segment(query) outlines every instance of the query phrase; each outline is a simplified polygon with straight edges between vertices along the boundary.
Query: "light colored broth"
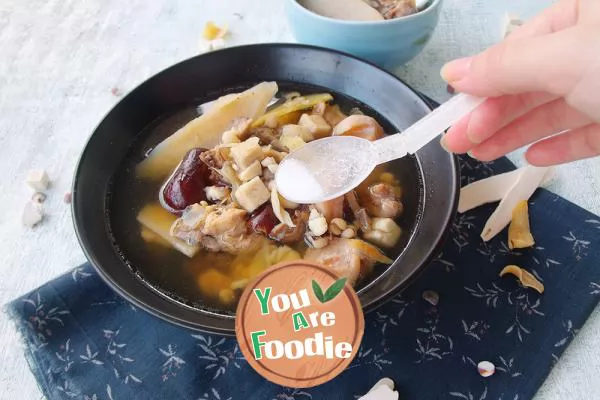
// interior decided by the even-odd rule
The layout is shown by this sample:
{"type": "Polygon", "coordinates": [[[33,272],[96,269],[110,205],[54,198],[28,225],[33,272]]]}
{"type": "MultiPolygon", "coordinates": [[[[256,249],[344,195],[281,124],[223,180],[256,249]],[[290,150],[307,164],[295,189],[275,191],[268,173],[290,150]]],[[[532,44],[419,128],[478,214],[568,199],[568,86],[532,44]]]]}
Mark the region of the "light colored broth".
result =
{"type": "MultiPolygon", "coordinates": [[[[222,313],[234,312],[240,290],[233,289],[223,297],[214,291],[223,286],[230,287],[238,284],[243,287],[243,280],[251,278],[269,265],[257,265],[257,253],[234,255],[201,251],[191,259],[173,249],[143,239],[140,235],[140,225],[136,220],[136,215],[146,204],[157,203],[159,190],[163,182],[151,182],[138,180],[135,175],[135,166],[151,146],[161,141],[195,116],[195,108],[190,108],[181,111],[149,127],[147,131],[140,134],[141,140],[132,147],[131,156],[126,160],[114,181],[110,195],[110,226],[118,247],[130,267],[144,282],[168,296],[191,307],[211,310],[222,313]]],[[[385,251],[386,255],[392,259],[398,256],[408,241],[409,231],[415,222],[417,211],[417,201],[412,201],[419,197],[418,179],[406,169],[416,170],[414,160],[404,159],[378,167],[362,187],[386,171],[402,171],[394,174],[404,191],[403,198],[412,198],[405,206],[405,210],[398,223],[405,231],[401,240],[394,248],[385,251]]],[[[384,271],[385,266],[375,265],[373,272],[359,282],[359,288],[384,271]]],[[[307,247],[305,243],[299,242],[291,246],[302,256],[307,247]]],[[[346,110],[358,105],[353,103],[341,104],[338,96],[334,102],[346,110]]],[[[373,115],[385,127],[385,121],[373,115]]]]}

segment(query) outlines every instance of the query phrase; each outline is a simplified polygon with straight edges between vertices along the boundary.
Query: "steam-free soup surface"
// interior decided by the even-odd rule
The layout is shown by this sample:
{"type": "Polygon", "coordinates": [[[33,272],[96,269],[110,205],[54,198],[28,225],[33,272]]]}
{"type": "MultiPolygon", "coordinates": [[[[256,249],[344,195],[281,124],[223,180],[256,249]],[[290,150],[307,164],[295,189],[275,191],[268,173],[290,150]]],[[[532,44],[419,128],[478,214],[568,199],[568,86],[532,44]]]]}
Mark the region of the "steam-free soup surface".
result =
{"type": "MultiPolygon", "coordinates": [[[[326,265],[331,262],[331,255],[337,256],[349,243],[374,257],[367,265],[362,261],[358,275],[347,275],[356,288],[366,285],[386,270],[386,266],[375,260],[391,262],[405,246],[417,216],[418,181],[414,159],[406,158],[378,168],[359,189],[356,198],[362,199],[360,191],[366,193],[374,184],[387,183],[396,188],[404,210],[392,219],[404,232],[392,243],[385,243],[390,239],[375,233],[375,224],[370,226],[371,231],[362,230],[345,199],[342,219],[353,227],[356,235],[345,238],[337,228],[331,226],[332,218],[327,219],[326,233],[316,236],[316,224],[310,224],[309,218],[327,216],[327,208],[312,206],[300,206],[307,227],[298,241],[283,243],[273,239],[276,234],[264,234],[264,240],[249,253],[235,249],[215,251],[202,242],[193,243],[188,240],[169,242],[155,233],[161,230],[161,223],[171,226],[173,220],[182,221],[181,212],[173,210],[165,201],[159,202],[160,194],[174,169],[169,169],[166,177],[151,179],[140,174],[140,163],[152,148],[197,117],[195,107],[190,107],[158,120],[142,132],[116,177],[110,192],[110,215],[111,229],[120,252],[133,271],[150,286],[163,294],[192,307],[228,314],[234,310],[241,291],[248,280],[275,262],[307,257],[326,265]],[[178,248],[173,248],[173,242],[183,244],[178,248]],[[323,249],[322,239],[328,243],[323,249]],[[375,250],[381,253],[373,255],[375,250]]],[[[356,113],[356,107],[376,120],[386,132],[394,130],[386,121],[364,105],[335,94],[334,99],[326,104],[338,106],[344,114],[356,113]]],[[[263,210],[269,211],[269,218],[273,218],[270,200],[250,212],[235,203],[231,206],[244,215],[250,234],[256,226],[251,219],[263,210]]],[[[283,125],[298,125],[300,115],[314,113],[314,108],[307,108],[293,118],[287,117],[283,125]]],[[[186,208],[209,209],[214,202],[209,201],[208,208],[204,202],[186,208]]],[[[370,223],[385,224],[385,219],[369,216],[370,223]]],[[[294,219],[298,214],[294,209],[285,208],[294,219]]],[[[265,182],[267,173],[265,168],[260,178],[265,182]]],[[[280,126],[274,129],[280,135],[282,130],[280,126]]],[[[335,270],[342,275],[346,274],[345,270],[335,270]]],[[[265,121],[273,127],[274,121],[265,121]]]]}

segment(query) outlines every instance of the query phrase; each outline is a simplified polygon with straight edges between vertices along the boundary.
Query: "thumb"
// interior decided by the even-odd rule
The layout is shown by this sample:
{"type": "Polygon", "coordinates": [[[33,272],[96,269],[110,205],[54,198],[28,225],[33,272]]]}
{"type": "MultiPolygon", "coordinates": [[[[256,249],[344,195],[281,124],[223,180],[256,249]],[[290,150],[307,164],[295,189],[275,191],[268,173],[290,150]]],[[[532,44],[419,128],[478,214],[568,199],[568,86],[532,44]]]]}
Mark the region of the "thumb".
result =
{"type": "Polygon", "coordinates": [[[586,52],[581,52],[582,40],[577,28],[569,28],[559,32],[542,36],[517,39],[502,42],[473,57],[462,58],[446,64],[441,71],[442,76],[455,90],[483,97],[491,97],[528,92],[547,92],[559,96],[564,96],[574,87],[584,72],[585,67],[588,62],[586,52]]]}

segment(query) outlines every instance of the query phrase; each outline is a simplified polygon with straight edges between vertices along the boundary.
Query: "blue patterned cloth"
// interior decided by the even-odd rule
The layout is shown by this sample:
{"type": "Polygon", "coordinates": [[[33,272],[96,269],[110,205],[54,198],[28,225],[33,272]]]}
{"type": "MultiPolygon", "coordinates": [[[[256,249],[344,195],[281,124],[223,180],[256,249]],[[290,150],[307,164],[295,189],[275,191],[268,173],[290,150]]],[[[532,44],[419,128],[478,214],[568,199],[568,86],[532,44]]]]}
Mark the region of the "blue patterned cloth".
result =
{"type": "MultiPolygon", "coordinates": [[[[600,299],[600,218],[545,190],[538,190],[531,199],[530,216],[537,247],[513,252],[507,248],[505,231],[485,245],[478,236],[496,204],[485,206],[456,217],[450,238],[440,255],[414,285],[387,304],[366,316],[365,334],[360,352],[349,368],[328,384],[309,389],[292,389],[270,384],[253,371],[243,358],[234,339],[197,333],[164,322],[129,304],[107,287],[87,263],[11,303],[8,308],[26,343],[27,357],[42,390],[48,399],[200,399],[204,400],[253,399],[268,400],[353,399],[365,393],[380,378],[387,376],[394,380],[402,399],[526,400],[531,398],[600,299]],[[520,286],[512,276],[499,278],[498,273],[505,265],[513,263],[525,267],[542,280],[547,290],[543,295],[520,286]],[[496,364],[496,375],[482,379],[475,366],[482,359],[496,364]],[[422,299],[425,289],[439,293],[439,304],[435,307],[422,299]]],[[[484,164],[464,157],[461,161],[462,184],[514,168],[506,159],[484,164]]]]}

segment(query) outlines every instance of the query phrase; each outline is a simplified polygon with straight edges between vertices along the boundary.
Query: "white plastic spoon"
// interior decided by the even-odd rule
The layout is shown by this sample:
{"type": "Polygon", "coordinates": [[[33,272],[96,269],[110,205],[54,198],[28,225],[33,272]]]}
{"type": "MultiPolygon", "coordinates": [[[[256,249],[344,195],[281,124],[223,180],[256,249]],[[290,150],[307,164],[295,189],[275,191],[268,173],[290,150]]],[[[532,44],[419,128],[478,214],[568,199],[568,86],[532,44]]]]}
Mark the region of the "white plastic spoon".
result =
{"type": "Polygon", "coordinates": [[[358,186],[373,170],[378,165],[416,152],[486,100],[461,93],[445,103],[400,134],[391,135],[375,141],[349,136],[332,136],[310,142],[285,157],[280,164],[275,175],[275,182],[279,193],[285,198],[293,202],[303,204],[319,203],[341,196],[358,186]]]}

